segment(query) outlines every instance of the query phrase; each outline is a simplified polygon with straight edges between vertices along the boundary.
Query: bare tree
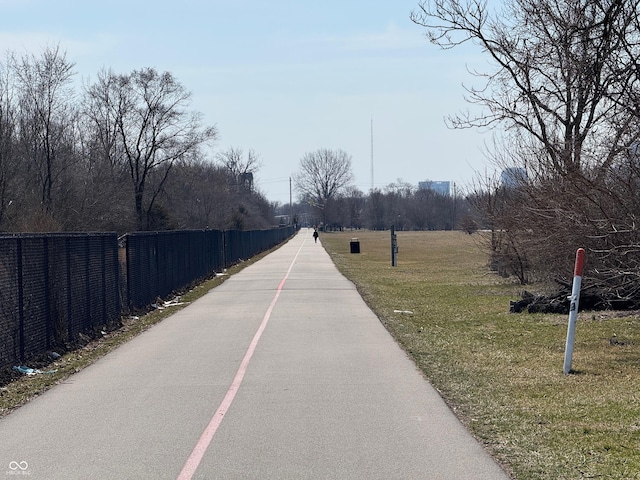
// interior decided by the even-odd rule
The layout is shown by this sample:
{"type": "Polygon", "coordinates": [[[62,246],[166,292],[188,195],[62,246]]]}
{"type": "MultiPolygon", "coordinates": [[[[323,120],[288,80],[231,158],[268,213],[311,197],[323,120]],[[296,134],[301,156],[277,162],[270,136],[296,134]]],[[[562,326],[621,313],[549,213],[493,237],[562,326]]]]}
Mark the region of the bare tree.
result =
{"type": "Polygon", "coordinates": [[[254,177],[261,165],[259,157],[251,148],[246,156],[241,148],[236,148],[232,147],[227,150],[217,154],[216,158],[224,167],[228,172],[235,186],[237,191],[252,191],[254,177]]]}
{"type": "Polygon", "coordinates": [[[503,9],[490,10],[487,2],[480,0],[422,0],[411,17],[414,22],[425,27],[430,40],[445,50],[470,41],[478,44],[490,58],[496,70],[475,73],[485,84],[467,89],[469,101],[485,107],[484,113],[476,118],[461,114],[450,118],[455,127],[502,125],[507,131],[515,130],[520,137],[525,132],[530,136],[519,147],[533,149],[537,163],[527,167],[540,169],[543,173],[564,176],[583,171],[586,166],[606,168],[623,146],[619,144],[624,128],[617,132],[606,129],[606,143],[599,132],[620,109],[621,100],[637,78],[637,2],[610,0],[594,2],[587,0],[511,0],[506,2],[503,9]]]}
{"type": "Polygon", "coordinates": [[[74,93],[71,83],[74,72],[74,64],[68,61],[65,53],[57,47],[45,49],[40,57],[33,55],[26,55],[20,58],[11,56],[11,69],[16,80],[16,87],[19,94],[19,140],[25,167],[32,172],[37,180],[39,201],[44,214],[53,214],[54,190],[63,186],[61,180],[65,172],[76,160],[74,153],[76,139],[75,134],[76,110],[74,102],[74,93]]]}
{"type": "Polygon", "coordinates": [[[449,118],[454,127],[502,127],[502,136],[508,144],[508,157],[502,154],[500,166],[517,165],[526,170],[526,180],[517,191],[495,188],[492,197],[485,197],[486,212],[502,240],[508,240],[501,248],[514,252],[510,259],[522,259],[522,269],[532,268],[542,275],[566,281],[559,272],[570,273],[573,254],[578,246],[586,246],[589,252],[589,277],[595,283],[610,286],[614,296],[628,297],[638,291],[640,276],[640,236],[636,227],[637,203],[633,194],[640,183],[634,173],[633,147],[638,144],[640,108],[640,24],[638,20],[638,1],[610,0],[511,0],[493,10],[482,0],[421,0],[411,20],[425,27],[431,41],[445,50],[467,42],[477,43],[491,61],[486,71],[474,72],[482,82],[478,88],[467,88],[468,100],[485,108],[479,116],[458,115],[449,118]]]}
{"type": "Polygon", "coordinates": [[[202,126],[200,115],[189,110],[191,95],[170,73],[159,73],[149,68],[122,75],[107,71],[99,72],[96,81],[86,85],[80,102],[72,85],[73,66],[59,48],[48,48],[40,56],[8,54],[6,64],[0,63],[0,230],[41,231],[57,229],[129,231],[133,229],[190,228],[266,228],[274,224],[274,208],[253,185],[253,176],[261,164],[253,149],[246,154],[240,149],[233,148],[217,157],[223,165],[216,165],[206,160],[202,151],[205,143],[216,139],[216,128],[202,126]]]}
{"type": "MultiPolygon", "coordinates": [[[[11,96],[11,88],[9,70],[6,66],[0,64],[0,228],[6,229],[8,225],[8,211],[10,206],[14,203],[16,199],[12,197],[11,185],[12,179],[16,173],[16,116],[15,106],[12,101],[11,96]]],[[[13,192],[14,195],[19,192],[13,192]]]]}
{"type": "Polygon", "coordinates": [[[175,217],[180,229],[189,229],[221,228],[224,218],[224,213],[228,208],[228,199],[227,186],[228,176],[222,167],[213,164],[202,160],[196,160],[176,166],[165,186],[165,202],[175,217]]]}
{"type": "Polygon", "coordinates": [[[127,169],[133,190],[135,210],[139,228],[149,228],[148,221],[156,200],[175,163],[193,157],[203,144],[216,138],[217,134],[215,127],[201,128],[200,114],[186,110],[190,103],[190,93],[168,72],[160,73],[151,67],[123,75],[118,75],[111,72],[103,72],[99,75],[97,83],[88,87],[87,92],[95,113],[92,117],[106,157],[114,164],[124,165],[127,169]]]}
{"type": "Polygon", "coordinates": [[[343,198],[344,208],[341,210],[344,218],[343,224],[351,228],[361,228],[363,225],[363,213],[365,202],[365,196],[363,192],[354,186],[347,187],[343,198]]]}
{"type": "Polygon", "coordinates": [[[351,165],[351,157],[342,150],[319,149],[305,154],[300,161],[300,171],[294,176],[296,190],[301,197],[307,197],[315,206],[323,211],[322,217],[324,222],[327,223],[326,212],[327,205],[352,182],[353,176],[351,165]]]}
{"type": "Polygon", "coordinates": [[[370,192],[365,205],[365,217],[368,228],[375,230],[383,230],[391,226],[385,224],[386,206],[385,196],[380,189],[375,189],[370,192]]]}

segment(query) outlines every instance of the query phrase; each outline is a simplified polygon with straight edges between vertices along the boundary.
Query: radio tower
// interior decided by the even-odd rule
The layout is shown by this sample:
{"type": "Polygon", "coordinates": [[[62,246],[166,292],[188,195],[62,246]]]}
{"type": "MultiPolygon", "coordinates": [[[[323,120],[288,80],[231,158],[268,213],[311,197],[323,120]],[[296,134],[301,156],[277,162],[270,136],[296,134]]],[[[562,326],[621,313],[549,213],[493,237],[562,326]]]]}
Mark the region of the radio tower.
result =
{"type": "Polygon", "coordinates": [[[373,138],[373,119],[371,116],[371,173],[371,185],[370,192],[373,192],[374,186],[374,174],[373,145],[374,147],[373,138]]]}

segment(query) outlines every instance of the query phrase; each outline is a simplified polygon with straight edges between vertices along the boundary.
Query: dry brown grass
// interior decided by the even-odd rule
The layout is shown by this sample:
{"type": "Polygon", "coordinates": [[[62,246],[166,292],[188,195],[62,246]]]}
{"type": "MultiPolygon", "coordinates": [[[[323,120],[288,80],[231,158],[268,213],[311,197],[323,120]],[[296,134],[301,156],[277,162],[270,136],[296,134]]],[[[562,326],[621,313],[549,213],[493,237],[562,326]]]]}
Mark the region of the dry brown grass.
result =
{"type": "Polygon", "coordinates": [[[486,267],[485,257],[475,244],[474,237],[458,232],[398,232],[398,266],[391,267],[389,232],[324,233],[321,241],[340,270],[357,285],[364,298],[398,341],[403,346],[465,424],[518,479],[573,479],[588,478],[631,479],[640,477],[640,323],[637,315],[585,313],[579,314],[573,363],[575,373],[567,376],[562,373],[567,317],[560,315],[508,314],[509,301],[518,298],[519,285],[493,275],[486,267]],[[361,254],[349,254],[350,237],[359,237],[361,254]]]}

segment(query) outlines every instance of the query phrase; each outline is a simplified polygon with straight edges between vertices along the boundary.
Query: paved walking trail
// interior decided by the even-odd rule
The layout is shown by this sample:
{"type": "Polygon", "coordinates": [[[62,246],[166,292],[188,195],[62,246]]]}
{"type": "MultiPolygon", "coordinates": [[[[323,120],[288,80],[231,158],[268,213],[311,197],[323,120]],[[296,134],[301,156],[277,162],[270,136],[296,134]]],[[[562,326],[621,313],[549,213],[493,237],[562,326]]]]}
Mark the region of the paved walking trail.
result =
{"type": "Polygon", "coordinates": [[[496,480],[509,478],[467,432],[361,299],[353,285],[339,274],[319,241],[315,245],[310,230],[303,230],[284,246],[232,277],[210,293],[0,421],[0,476],[51,479],[399,479],[496,480]]]}

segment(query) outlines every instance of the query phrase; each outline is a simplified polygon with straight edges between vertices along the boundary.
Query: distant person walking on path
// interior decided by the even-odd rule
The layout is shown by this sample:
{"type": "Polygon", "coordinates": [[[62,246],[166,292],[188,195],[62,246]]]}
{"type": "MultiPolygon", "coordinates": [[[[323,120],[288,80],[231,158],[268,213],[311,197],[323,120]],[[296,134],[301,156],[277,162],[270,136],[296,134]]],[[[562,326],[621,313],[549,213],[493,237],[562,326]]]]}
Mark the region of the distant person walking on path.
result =
{"type": "Polygon", "coordinates": [[[319,235],[317,229],[314,229],[313,238],[314,236],[314,242],[317,243],[317,240],[319,235]]]}

